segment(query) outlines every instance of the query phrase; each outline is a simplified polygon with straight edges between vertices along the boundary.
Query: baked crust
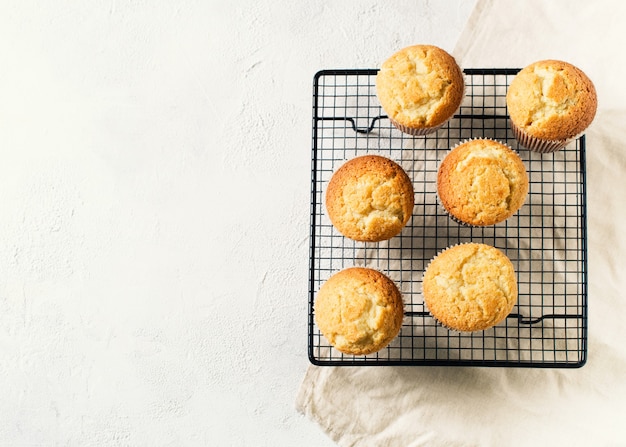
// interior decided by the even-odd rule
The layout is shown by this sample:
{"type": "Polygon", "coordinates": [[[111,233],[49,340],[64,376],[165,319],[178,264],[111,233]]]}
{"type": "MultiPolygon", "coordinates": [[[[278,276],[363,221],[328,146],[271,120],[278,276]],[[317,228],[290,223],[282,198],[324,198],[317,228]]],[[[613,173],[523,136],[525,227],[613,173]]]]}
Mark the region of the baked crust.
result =
{"type": "Polygon", "coordinates": [[[403,304],[401,294],[392,280],[383,274],[373,269],[358,267],[352,267],[336,273],[323,284],[316,297],[314,308],[315,321],[321,332],[336,349],[347,354],[364,355],[378,351],[390,343],[398,334],[401,328],[403,317],[403,304]]]}
{"type": "Polygon", "coordinates": [[[411,217],[414,204],[414,193],[412,183],[404,170],[396,163],[384,157],[373,155],[365,155],[349,160],[334,173],[328,185],[326,193],[326,207],[329,218],[338,231],[347,237],[357,241],[374,242],[389,239],[399,233],[411,217]]]}
{"type": "Polygon", "coordinates": [[[505,145],[489,139],[474,139],[461,144],[448,153],[440,165],[438,172],[437,186],[439,198],[442,205],[451,216],[464,223],[475,226],[494,225],[507,219],[520,209],[526,200],[529,184],[528,176],[524,164],[516,153],[505,145]]]}
{"type": "Polygon", "coordinates": [[[464,95],[464,80],[462,71],[452,56],[440,48],[429,45],[416,45],[401,49],[384,62],[376,77],[376,92],[382,107],[392,121],[410,128],[427,128],[439,126],[452,116],[459,107],[464,95]]]}
{"type": "Polygon", "coordinates": [[[425,271],[422,284],[424,301],[432,316],[447,328],[460,331],[473,331],[484,330],[501,322],[512,310],[517,301],[517,284],[513,265],[506,255],[496,248],[484,244],[468,243],[448,248],[435,257],[425,271]]]}
{"type": "Polygon", "coordinates": [[[506,98],[508,111],[512,122],[520,129],[531,137],[547,140],[568,140],[582,133],[593,121],[597,108],[597,94],[592,81],[578,68],[566,62],[554,60],[542,60],[534,63],[526,67],[515,76],[508,89],[506,98]]]}

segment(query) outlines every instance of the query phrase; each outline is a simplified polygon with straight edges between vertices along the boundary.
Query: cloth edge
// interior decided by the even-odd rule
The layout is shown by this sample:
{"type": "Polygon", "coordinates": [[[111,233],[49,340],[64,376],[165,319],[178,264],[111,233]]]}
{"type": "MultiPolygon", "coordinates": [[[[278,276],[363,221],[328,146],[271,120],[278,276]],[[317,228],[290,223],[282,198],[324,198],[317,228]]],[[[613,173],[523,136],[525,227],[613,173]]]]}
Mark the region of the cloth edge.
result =
{"type": "Polygon", "coordinates": [[[311,370],[312,370],[311,365],[308,365],[304,375],[301,381],[298,391],[296,395],[295,403],[295,407],[298,412],[303,415],[306,415],[306,404],[310,399],[310,387],[305,386],[305,383],[312,383],[312,380],[310,380],[311,370]]]}
{"type": "Polygon", "coordinates": [[[313,365],[309,365],[304,375],[297,393],[295,401],[295,407],[297,412],[315,423],[320,431],[321,431],[331,440],[339,445],[341,440],[340,434],[331,426],[323,422],[323,419],[318,412],[313,412],[311,409],[311,405],[312,401],[311,396],[312,387],[310,385],[318,382],[320,370],[319,368],[313,365]],[[309,386],[305,386],[305,382],[309,384],[309,386]]]}
{"type": "Polygon", "coordinates": [[[452,52],[453,57],[455,58],[460,65],[463,65],[463,59],[468,53],[474,40],[470,38],[476,30],[475,24],[481,21],[482,17],[491,6],[494,0],[477,0],[468,20],[467,20],[463,29],[452,52]]]}

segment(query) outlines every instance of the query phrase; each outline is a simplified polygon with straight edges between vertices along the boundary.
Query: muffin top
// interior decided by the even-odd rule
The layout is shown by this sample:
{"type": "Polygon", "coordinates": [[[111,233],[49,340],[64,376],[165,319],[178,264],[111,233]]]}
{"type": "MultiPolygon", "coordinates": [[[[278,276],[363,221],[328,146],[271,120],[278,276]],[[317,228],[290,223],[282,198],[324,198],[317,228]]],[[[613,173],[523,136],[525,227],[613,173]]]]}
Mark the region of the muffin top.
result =
{"type": "Polygon", "coordinates": [[[565,140],[570,139],[581,133],[591,124],[597,110],[597,95],[592,81],[578,68],[568,63],[554,60],[545,60],[531,64],[519,72],[512,81],[507,92],[507,106],[511,120],[519,128],[532,137],[550,140],[565,140]]]}
{"type": "Polygon", "coordinates": [[[439,167],[437,185],[439,198],[442,205],[451,216],[469,225],[478,226],[493,225],[503,221],[515,213],[524,203],[528,192],[529,182],[525,166],[517,154],[505,145],[489,139],[474,139],[461,144],[448,153],[439,167]]]}
{"type": "Polygon", "coordinates": [[[326,209],[331,222],[344,236],[358,241],[373,242],[389,239],[400,232],[411,216],[414,204],[414,193],[412,183],[403,169],[396,163],[384,157],[373,155],[365,155],[349,160],[334,173],[328,185],[326,193],[326,209]]]}
{"type": "Polygon", "coordinates": [[[377,95],[382,107],[391,119],[402,125],[415,128],[426,128],[440,125],[452,116],[462,102],[464,91],[464,81],[462,71],[452,56],[438,47],[427,45],[415,45],[400,50],[384,62],[376,77],[376,85],[377,95]]]}
{"type": "Polygon", "coordinates": [[[322,333],[335,348],[347,354],[364,355],[378,351],[390,343],[399,333],[403,318],[403,304],[401,295],[393,281],[383,274],[373,269],[358,267],[352,267],[336,273],[323,284],[317,295],[314,306],[315,321],[322,333]]]}
{"type": "Polygon", "coordinates": [[[483,330],[498,324],[511,312],[517,300],[517,285],[513,266],[509,258],[496,248],[484,244],[468,243],[446,249],[433,259],[425,271],[422,284],[424,301],[429,311],[440,323],[451,329],[461,331],[472,331],[483,330]]]}

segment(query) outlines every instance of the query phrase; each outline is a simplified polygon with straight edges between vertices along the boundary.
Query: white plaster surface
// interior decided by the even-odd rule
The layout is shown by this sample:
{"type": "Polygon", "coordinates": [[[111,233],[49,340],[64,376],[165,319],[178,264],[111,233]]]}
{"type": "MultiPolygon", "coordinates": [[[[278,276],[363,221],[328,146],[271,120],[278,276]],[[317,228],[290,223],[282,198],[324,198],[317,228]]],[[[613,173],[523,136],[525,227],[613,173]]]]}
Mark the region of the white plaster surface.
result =
{"type": "Polygon", "coordinates": [[[314,424],[297,413],[293,401],[308,364],[306,344],[312,77],[319,68],[375,68],[395,50],[413,43],[433,43],[451,51],[472,9],[474,0],[422,1],[182,1],[2,1],[0,17],[0,303],[0,446],[208,445],[213,446],[334,446],[314,424]]]}

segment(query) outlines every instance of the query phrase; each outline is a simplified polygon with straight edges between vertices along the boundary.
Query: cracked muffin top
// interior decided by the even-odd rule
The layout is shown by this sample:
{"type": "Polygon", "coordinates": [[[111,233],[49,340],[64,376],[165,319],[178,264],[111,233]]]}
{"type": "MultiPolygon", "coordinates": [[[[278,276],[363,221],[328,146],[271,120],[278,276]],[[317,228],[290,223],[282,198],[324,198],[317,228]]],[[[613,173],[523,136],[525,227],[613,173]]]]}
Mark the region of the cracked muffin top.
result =
{"type": "Polygon", "coordinates": [[[452,56],[438,47],[429,45],[414,45],[398,51],[383,63],[376,77],[376,92],[382,107],[394,124],[411,128],[431,128],[439,126],[451,117],[458,108],[464,96],[464,81],[462,71],[452,56]]]}
{"type": "Polygon", "coordinates": [[[544,60],[533,63],[521,70],[513,79],[508,89],[506,98],[508,111],[513,124],[530,136],[546,140],[568,140],[582,133],[594,119],[597,107],[597,97],[595,88],[591,80],[578,68],[566,62],[554,60],[544,60]]]}
{"type": "Polygon", "coordinates": [[[401,328],[403,317],[403,304],[401,294],[393,281],[385,275],[373,269],[358,267],[353,267],[341,271],[330,277],[321,287],[316,298],[314,308],[315,320],[321,332],[336,349],[347,354],[364,355],[378,351],[388,345],[398,334],[401,328]]]}
{"type": "Polygon", "coordinates": [[[512,310],[517,301],[517,284],[513,265],[507,256],[497,249],[488,245],[475,243],[469,243],[451,247],[443,251],[432,260],[425,271],[422,284],[424,301],[431,315],[444,326],[457,331],[475,331],[488,329],[502,321],[512,310]]]}
{"type": "Polygon", "coordinates": [[[404,170],[397,163],[384,157],[375,155],[365,155],[349,160],[334,173],[328,185],[326,193],[326,207],[328,216],[337,230],[350,239],[367,242],[376,242],[389,239],[398,234],[408,221],[411,216],[414,204],[414,193],[412,183],[404,170]]]}
{"type": "Polygon", "coordinates": [[[503,144],[490,139],[475,139],[462,143],[449,152],[441,163],[438,172],[437,188],[440,202],[446,211],[459,222],[472,226],[484,226],[493,225],[505,220],[517,212],[524,203],[528,192],[529,182],[525,166],[515,151],[503,144]]]}

